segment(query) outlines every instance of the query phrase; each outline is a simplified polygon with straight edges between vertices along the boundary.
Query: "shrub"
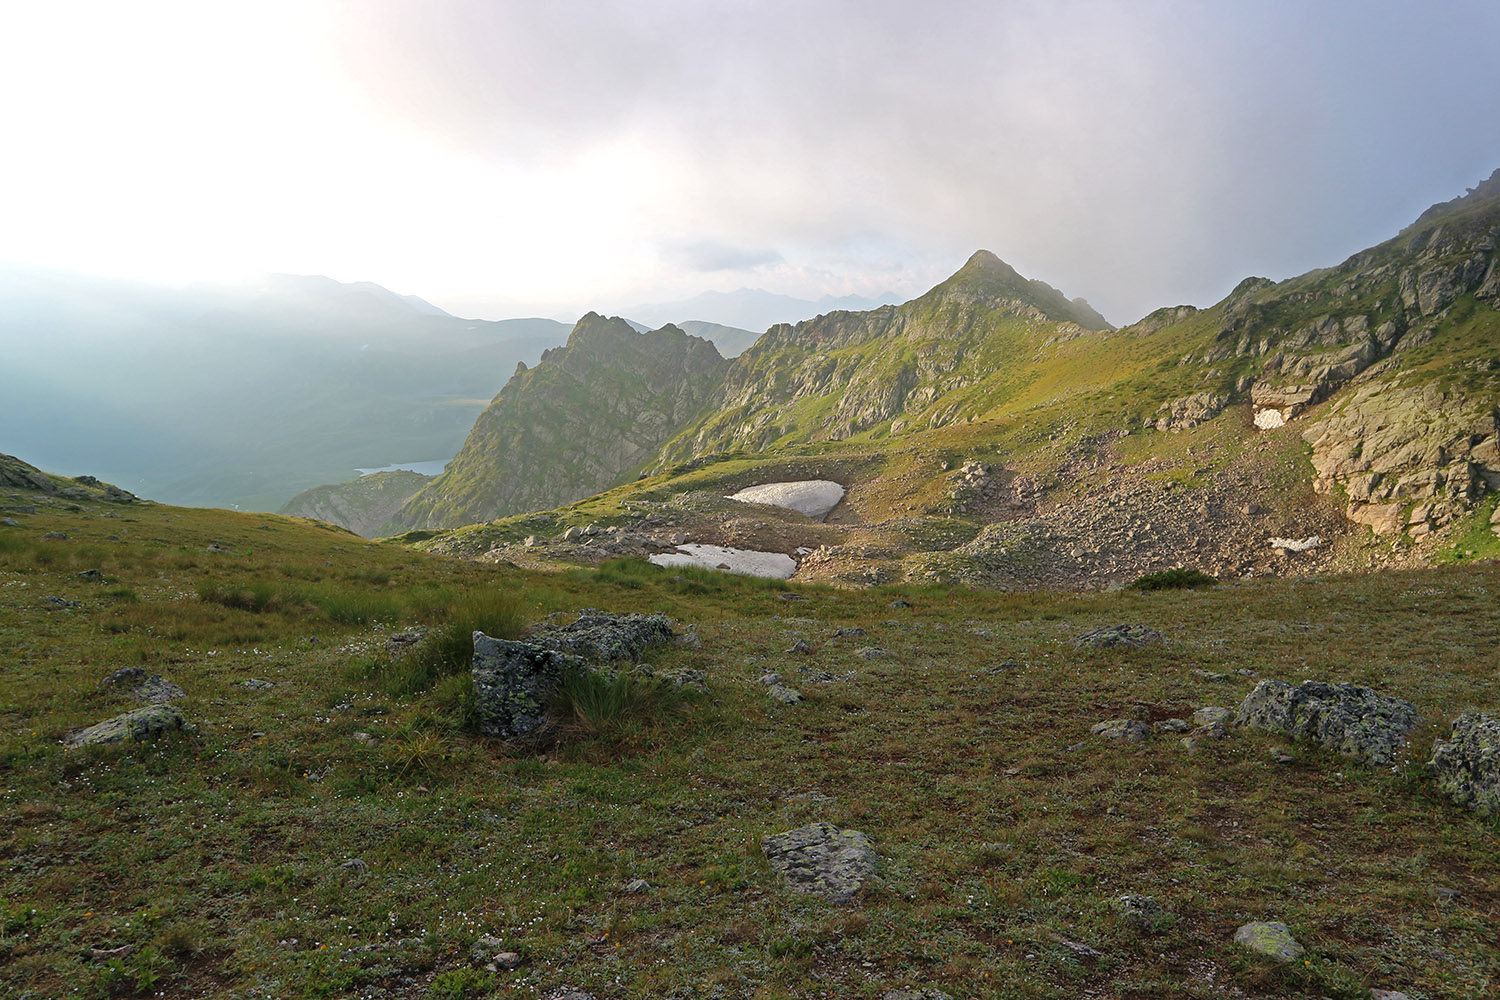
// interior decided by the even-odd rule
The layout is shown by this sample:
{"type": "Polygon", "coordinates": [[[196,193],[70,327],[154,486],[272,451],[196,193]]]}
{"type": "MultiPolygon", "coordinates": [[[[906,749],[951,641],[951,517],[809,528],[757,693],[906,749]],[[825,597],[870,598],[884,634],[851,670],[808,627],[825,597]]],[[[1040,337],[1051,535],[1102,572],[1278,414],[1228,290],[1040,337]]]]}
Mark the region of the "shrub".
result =
{"type": "Polygon", "coordinates": [[[1180,567],[1170,570],[1141,576],[1128,585],[1129,589],[1148,591],[1172,589],[1201,589],[1214,586],[1219,582],[1216,578],[1195,569],[1180,567]]]}

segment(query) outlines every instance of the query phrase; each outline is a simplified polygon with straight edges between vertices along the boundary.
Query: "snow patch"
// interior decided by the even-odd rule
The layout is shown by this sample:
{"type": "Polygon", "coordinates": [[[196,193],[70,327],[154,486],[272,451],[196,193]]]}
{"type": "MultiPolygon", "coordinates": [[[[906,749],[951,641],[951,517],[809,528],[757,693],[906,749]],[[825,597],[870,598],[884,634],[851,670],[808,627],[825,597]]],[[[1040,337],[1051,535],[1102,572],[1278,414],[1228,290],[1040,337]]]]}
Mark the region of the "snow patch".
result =
{"type": "Polygon", "coordinates": [[[1278,428],[1285,425],[1286,419],[1281,410],[1274,408],[1263,408],[1256,411],[1253,418],[1256,427],[1263,430],[1278,428]]]}
{"type": "Polygon", "coordinates": [[[1323,541],[1320,536],[1315,535],[1304,539],[1295,539],[1280,537],[1273,537],[1268,540],[1270,547],[1290,552],[1301,552],[1313,549],[1321,545],[1323,541]]]}
{"type": "Polygon", "coordinates": [[[649,556],[649,562],[659,566],[696,566],[712,569],[721,569],[732,573],[777,579],[788,579],[795,571],[798,563],[790,556],[785,554],[690,543],[678,545],[676,553],[660,553],[649,556]]]}
{"type": "Polygon", "coordinates": [[[771,483],[750,487],[733,494],[728,498],[740,501],[778,506],[798,511],[816,520],[823,520],[845,495],[845,488],[836,482],[825,480],[809,480],[771,483]]]}

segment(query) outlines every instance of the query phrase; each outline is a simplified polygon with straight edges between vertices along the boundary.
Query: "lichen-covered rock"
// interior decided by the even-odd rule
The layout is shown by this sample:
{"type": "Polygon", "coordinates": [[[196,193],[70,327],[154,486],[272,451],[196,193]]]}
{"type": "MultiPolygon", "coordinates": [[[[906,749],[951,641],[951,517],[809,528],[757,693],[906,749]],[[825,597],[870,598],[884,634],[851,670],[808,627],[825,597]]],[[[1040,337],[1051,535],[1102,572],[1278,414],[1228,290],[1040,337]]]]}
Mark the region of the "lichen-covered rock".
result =
{"type": "Polygon", "coordinates": [[[156,739],[168,732],[181,730],[186,722],[182,712],[173,706],[165,704],[155,704],[127,712],[71,734],[66,741],[67,746],[75,748],[87,745],[127,742],[143,742],[156,739]]]}
{"type": "Polygon", "coordinates": [[[143,668],[133,666],[119,669],[101,682],[99,686],[126,694],[141,701],[154,704],[166,703],[184,698],[185,694],[182,688],[158,675],[148,675],[143,668]]]}
{"type": "Polygon", "coordinates": [[[1156,413],[1150,425],[1161,431],[1179,432],[1190,429],[1218,415],[1230,401],[1226,394],[1204,391],[1163,403],[1156,413]]]}
{"type": "Polygon", "coordinates": [[[1293,937],[1288,927],[1281,922],[1253,922],[1240,926],[1234,934],[1234,941],[1250,950],[1282,962],[1293,962],[1304,953],[1304,949],[1293,937]]]}
{"type": "Polygon", "coordinates": [[[1165,634],[1140,624],[1123,623],[1094,630],[1074,638],[1074,647],[1081,649],[1104,649],[1120,647],[1140,647],[1165,641],[1165,634]]]}
{"type": "Polygon", "coordinates": [[[859,831],[842,829],[828,822],[816,822],[800,828],[764,838],[763,848],[772,867],[783,874],[794,888],[800,891],[821,896],[835,903],[849,903],[873,872],[877,857],[867,837],[859,831]]]}
{"type": "Polygon", "coordinates": [[[570,669],[585,669],[579,658],[530,643],[497,639],[475,631],[472,671],[476,697],[476,710],[481,732],[507,740],[523,740],[536,736],[546,723],[548,698],[561,682],[564,672],[570,669]]]}
{"type": "Polygon", "coordinates": [[[648,647],[673,641],[675,635],[666,616],[661,614],[615,614],[585,608],[574,622],[561,626],[546,624],[532,626],[527,639],[534,644],[597,662],[606,662],[637,658],[648,647]]]}
{"type": "Polygon", "coordinates": [[[1390,765],[1419,718],[1414,706],[1403,700],[1384,697],[1367,688],[1349,683],[1332,684],[1308,680],[1297,686],[1274,680],[1261,680],[1236,711],[1235,725],[1265,729],[1314,740],[1359,761],[1376,766],[1390,765]]]}
{"type": "Polygon", "coordinates": [[[1465,713],[1454,722],[1449,738],[1435,742],[1428,768],[1441,792],[1457,804],[1488,818],[1500,818],[1500,721],[1485,714],[1465,713]]]}
{"type": "Polygon", "coordinates": [[[1133,743],[1145,742],[1151,734],[1151,727],[1142,721],[1134,719],[1115,719],[1101,722],[1090,728],[1092,733],[1103,738],[1133,743]]]}

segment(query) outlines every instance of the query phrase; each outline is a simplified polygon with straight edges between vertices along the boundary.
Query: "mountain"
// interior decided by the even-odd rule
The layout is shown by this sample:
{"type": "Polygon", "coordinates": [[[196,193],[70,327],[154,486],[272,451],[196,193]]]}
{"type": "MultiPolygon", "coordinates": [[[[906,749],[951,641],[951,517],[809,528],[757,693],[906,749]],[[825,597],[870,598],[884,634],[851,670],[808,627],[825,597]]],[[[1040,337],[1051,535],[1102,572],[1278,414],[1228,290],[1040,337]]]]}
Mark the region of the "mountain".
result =
{"type": "Polygon", "coordinates": [[[435,478],[410,471],[400,469],[369,474],[347,482],[320,486],[299,493],[280,508],[276,513],[323,521],[343,527],[365,537],[375,537],[390,518],[413,496],[435,478]]]}
{"type": "Polygon", "coordinates": [[[7,360],[0,367],[0,419],[9,449],[25,452],[49,467],[101,475],[149,497],[181,503],[273,509],[306,487],[349,478],[355,469],[405,461],[445,459],[457,451],[474,420],[518,362],[534,363],[543,351],[564,341],[568,327],[544,318],[489,322],[454,318],[424,302],[369,283],[345,284],[320,276],[275,276],[245,287],[196,286],[172,289],[36,269],[0,268],[0,338],[7,360]]]}
{"type": "MultiPolygon", "coordinates": [[[[1500,384],[1497,241],[1500,236],[1499,172],[1465,196],[1432,208],[1396,237],[1333,266],[1281,282],[1249,277],[1211,308],[1167,307],[1126,328],[1113,330],[1085,303],[1020,275],[993,254],[980,250],[954,276],[912,302],[773,327],[748,350],[706,377],[700,406],[650,456],[637,449],[595,479],[605,494],[581,500],[556,493],[503,507],[445,509],[443,524],[506,515],[423,543],[451,553],[562,561],[670,551],[674,538],[717,545],[761,547],[797,556],[797,578],[857,585],[898,580],[951,582],[1000,587],[1103,587],[1185,564],[1222,576],[1355,570],[1500,554],[1500,384]],[[750,485],[811,478],[834,479],[848,491],[825,525],[724,498],[750,485]],[[612,532],[569,539],[565,529],[592,524],[612,532]]],[[[511,480],[528,460],[523,442],[469,475],[511,480]]],[[[583,422],[554,397],[553,420],[583,422]]],[[[610,414],[613,424],[629,425],[629,408],[610,414]]],[[[608,440],[594,435],[590,453],[607,452],[608,440]]]]}
{"type": "Polygon", "coordinates": [[[625,320],[589,313],[578,322],[565,345],[545,352],[534,369],[519,364],[514,375],[480,416],[461,449],[441,476],[414,496],[390,522],[389,528],[453,527],[488,518],[569,502],[603,490],[655,455],[666,438],[695,416],[718,383],[725,362],[711,343],[670,325],[642,335],[625,320]]]}
{"type": "Polygon", "coordinates": [[[894,293],[887,292],[873,298],[853,295],[837,296],[826,295],[815,301],[767,292],[759,289],[741,289],[731,292],[708,291],[684,300],[634,306],[620,311],[653,327],[673,323],[682,326],[685,321],[697,320],[754,331],[763,331],[781,323],[795,323],[827,312],[867,310],[898,301],[894,293]]]}

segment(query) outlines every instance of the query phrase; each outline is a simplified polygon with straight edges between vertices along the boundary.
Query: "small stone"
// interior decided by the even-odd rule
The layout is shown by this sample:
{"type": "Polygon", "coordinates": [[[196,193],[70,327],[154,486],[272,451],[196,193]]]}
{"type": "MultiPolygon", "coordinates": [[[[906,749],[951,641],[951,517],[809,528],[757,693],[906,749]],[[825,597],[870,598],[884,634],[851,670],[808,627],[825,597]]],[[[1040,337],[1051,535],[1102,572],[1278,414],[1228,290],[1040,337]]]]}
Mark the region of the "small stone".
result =
{"type": "Polygon", "coordinates": [[[19,526],[19,523],[15,518],[5,517],[0,519],[0,525],[9,526],[19,526]]]}
{"type": "Polygon", "coordinates": [[[1140,720],[1132,719],[1114,719],[1098,723],[1091,728],[1090,732],[1102,738],[1140,744],[1148,739],[1151,732],[1150,727],[1140,720]]]}
{"type": "Polygon", "coordinates": [[[485,966],[493,971],[501,971],[515,969],[521,964],[522,960],[518,953],[511,951],[503,951],[494,955],[493,960],[485,966]]]}
{"type": "Polygon", "coordinates": [[[1172,733],[1181,733],[1189,731],[1193,726],[1186,720],[1178,718],[1169,718],[1152,724],[1153,730],[1157,732],[1172,733]]]}
{"type": "Polygon", "coordinates": [[[689,689],[705,694],[709,693],[708,676],[706,670],[694,668],[682,668],[661,673],[662,679],[672,684],[678,688],[689,689]]]}
{"type": "Polygon", "coordinates": [[[548,994],[545,1000],[598,1000],[594,994],[568,986],[564,986],[548,994]]]}
{"type": "Polygon", "coordinates": [[[1199,738],[1187,737],[1180,741],[1184,751],[1190,754],[1196,753],[1199,747],[1199,738]]]}
{"type": "Polygon", "coordinates": [[[1370,990],[1371,1000],[1411,1000],[1406,993],[1398,991],[1391,991],[1373,988],[1370,990]]]}
{"type": "Polygon", "coordinates": [[[626,883],[623,888],[624,892],[635,894],[647,893],[651,888],[650,884],[644,879],[638,878],[626,883]]]}
{"type": "Polygon", "coordinates": [[[866,633],[863,628],[855,627],[849,628],[839,628],[834,631],[832,638],[857,638],[864,637],[866,633]]]}
{"type": "Polygon", "coordinates": [[[1169,916],[1152,897],[1138,894],[1123,894],[1111,900],[1110,907],[1122,921],[1140,932],[1158,927],[1169,916]]]}
{"type": "Polygon", "coordinates": [[[785,652],[791,654],[812,654],[812,648],[805,640],[798,638],[785,652]]]}
{"type": "Polygon", "coordinates": [[[1079,958],[1092,960],[1104,957],[1103,953],[1083,943],[1060,938],[1060,944],[1079,958]]]}
{"type": "Polygon", "coordinates": [[[1448,887],[1434,886],[1431,891],[1434,897],[1441,902],[1451,902],[1462,895],[1461,891],[1453,888],[1448,887]]]}
{"type": "Polygon", "coordinates": [[[1023,665],[1015,659],[1005,659],[996,664],[984,668],[983,672],[987,674],[998,674],[1014,672],[1021,670],[1023,665]]]}
{"type": "Polygon", "coordinates": [[[1292,962],[1304,954],[1304,948],[1293,938],[1289,929],[1283,922],[1252,922],[1241,926],[1236,930],[1233,941],[1257,953],[1284,963],[1292,962]]]}
{"type": "Polygon", "coordinates": [[[1194,675],[1211,682],[1227,682],[1234,680],[1234,675],[1228,672],[1212,671],[1201,669],[1194,669],[1192,672],[1194,675]]]}
{"type": "Polygon", "coordinates": [[[953,1000],[948,994],[933,988],[919,988],[914,990],[900,989],[891,989],[882,994],[881,1000],[953,1000]]]}
{"type": "Polygon", "coordinates": [[[65,610],[75,608],[80,606],[80,602],[74,601],[55,595],[49,595],[43,599],[43,604],[50,610],[65,610]]]}
{"type": "Polygon", "coordinates": [[[867,660],[873,660],[889,658],[891,654],[889,650],[881,647],[862,647],[856,651],[856,655],[867,660]]]}
{"type": "Polygon", "coordinates": [[[372,744],[376,741],[376,737],[367,732],[362,731],[353,733],[352,737],[355,741],[365,744],[372,744]]]}
{"type": "Polygon", "coordinates": [[[890,602],[888,606],[893,609],[903,609],[910,608],[912,605],[908,602],[902,599],[895,599],[890,602]]]}
{"type": "Polygon", "coordinates": [[[340,869],[360,874],[368,872],[368,864],[361,859],[355,858],[350,858],[341,863],[340,869]]]}
{"type": "Polygon", "coordinates": [[[67,540],[69,536],[64,532],[55,532],[46,532],[42,537],[45,540],[52,540],[56,541],[67,540]]]}
{"type": "Polygon", "coordinates": [[[758,680],[759,683],[766,686],[771,686],[782,683],[783,679],[779,673],[769,672],[760,676],[758,680]]]}
{"type": "Polygon", "coordinates": [[[809,599],[806,596],[791,592],[780,592],[777,596],[784,601],[805,601],[809,599]]]}
{"type": "Polygon", "coordinates": [[[89,569],[76,574],[77,578],[90,582],[96,582],[100,583],[104,582],[105,578],[102,572],[97,569],[89,569]]]}
{"type": "Polygon", "coordinates": [[[225,553],[232,552],[232,546],[227,546],[214,542],[207,546],[204,551],[210,553],[225,553]]]}
{"type": "Polygon", "coordinates": [[[783,684],[777,683],[767,687],[767,695],[773,700],[782,704],[796,704],[805,700],[804,696],[798,691],[783,684]]]}
{"type": "Polygon", "coordinates": [[[268,690],[276,686],[274,683],[266,680],[254,678],[250,678],[242,682],[243,687],[250,690],[268,690]]]}

